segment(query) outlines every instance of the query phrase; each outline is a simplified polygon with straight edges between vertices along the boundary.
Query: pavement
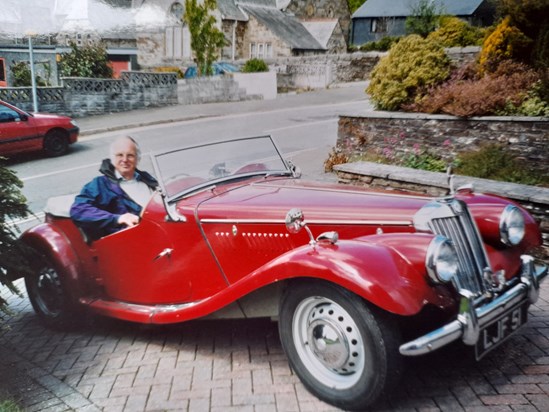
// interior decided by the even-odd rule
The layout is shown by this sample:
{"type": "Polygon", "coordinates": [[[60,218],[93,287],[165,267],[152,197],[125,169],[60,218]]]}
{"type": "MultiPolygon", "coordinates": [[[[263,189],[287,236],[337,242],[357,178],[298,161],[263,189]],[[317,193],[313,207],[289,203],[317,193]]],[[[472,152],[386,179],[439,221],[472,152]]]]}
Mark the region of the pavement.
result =
{"type": "MultiPolygon", "coordinates": [[[[72,331],[58,331],[45,328],[34,313],[25,293],[24,283],[20,280],[15,283],[22,292],[21,297],[2,291],[12,313],[0,320],[0,412],[3,398],[16,401],[24,411],[159,411],[318,412],[339,410],[310,395],[289,367],[279,340],[277,324],[266,319],[246,320],[200,320],[165,326],[146,326],[98,317],[87,317],[72,331]]],[[[371,411],[541,411],[549,411],[549,282],[542,285],[540,300],[529,309],[529,323],[509,340],[479,362],[472,360],[470,351],[459,345],[451,346],[429,355],[407,359],[407,367],[400,385],[382,398],[371,411]]],[[[196,106],[173,106],[77,119],[84,137],[94,133],[230,113],[230,111],[263,110],[274,107],[286,108],[303,103],[301,95],[286,95],[269,102],[260,101],[244,102],[238,105],[221,103],[196,106]]],[[[329,104],[330,92],[312,96],[329,104]]]]}

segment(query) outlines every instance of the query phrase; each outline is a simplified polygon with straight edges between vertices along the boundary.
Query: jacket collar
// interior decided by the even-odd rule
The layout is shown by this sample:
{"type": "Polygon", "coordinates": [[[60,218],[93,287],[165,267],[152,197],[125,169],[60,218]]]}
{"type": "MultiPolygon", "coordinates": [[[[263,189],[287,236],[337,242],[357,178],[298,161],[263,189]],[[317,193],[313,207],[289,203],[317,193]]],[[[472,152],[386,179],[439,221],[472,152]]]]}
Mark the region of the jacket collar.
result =
{"type": "MultiPolygon", "coordinates": [[[[102,160],[102,162],[99,171],[108,178],[112,181],[116,182],[120,181],[116,175],[114,166],[109,158],[102,160]]],[[[136,180],[142,181],[154,190],[158,185],[158,183],[154,177],[147,172],[136,169],[135,176],[136,180]]]]}

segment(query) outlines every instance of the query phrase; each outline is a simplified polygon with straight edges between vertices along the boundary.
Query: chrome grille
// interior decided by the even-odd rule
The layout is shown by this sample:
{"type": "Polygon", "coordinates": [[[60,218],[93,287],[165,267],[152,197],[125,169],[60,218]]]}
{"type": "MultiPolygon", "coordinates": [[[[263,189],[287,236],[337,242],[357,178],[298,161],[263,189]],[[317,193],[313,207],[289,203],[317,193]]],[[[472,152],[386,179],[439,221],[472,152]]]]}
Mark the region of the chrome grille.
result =
{"type": "Polygon", "coordinates": [[[466,289],[478,296],[486,292],[486,286],[484,280],[484,271],[489,265],[479,233],[465,203],[455,199],[446,199],[428,204],[418,215],[418,223],[425,222],[433,233],[442,235],[452,240],[458,256],[459,264],[459,274],[456,280],[456,287],[466,289]]]}

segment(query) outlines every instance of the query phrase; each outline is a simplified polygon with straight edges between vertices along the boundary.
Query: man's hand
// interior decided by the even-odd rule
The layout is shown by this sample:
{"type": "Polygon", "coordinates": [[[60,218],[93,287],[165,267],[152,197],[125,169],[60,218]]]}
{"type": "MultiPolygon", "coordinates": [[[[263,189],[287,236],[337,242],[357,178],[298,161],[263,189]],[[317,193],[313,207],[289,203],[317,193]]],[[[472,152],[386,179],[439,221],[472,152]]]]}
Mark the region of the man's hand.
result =
{"type": "Polygon", "coordinates": [[[119,217],[118,222],[119,225],[123,225],[127,227],[132,227],[138,224],[139,222],[139,217],[133,214],[129,213],[125,213],[119,217]]]}

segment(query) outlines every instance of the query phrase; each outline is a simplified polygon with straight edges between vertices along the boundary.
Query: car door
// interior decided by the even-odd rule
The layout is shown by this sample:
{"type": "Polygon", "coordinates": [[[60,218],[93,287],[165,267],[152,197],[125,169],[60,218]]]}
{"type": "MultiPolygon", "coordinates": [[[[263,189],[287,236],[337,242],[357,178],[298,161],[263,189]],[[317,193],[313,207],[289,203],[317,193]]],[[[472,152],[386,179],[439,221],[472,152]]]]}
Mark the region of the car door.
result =
{"type": "Polygon", "coordinates": [[[28,115],[13,109],[7,106],[0,104],[0,154],[11,154],[28,150],[36,146],[38,137],[36,129],[33,125],[32,119],[29,119],[28,115]]]}

